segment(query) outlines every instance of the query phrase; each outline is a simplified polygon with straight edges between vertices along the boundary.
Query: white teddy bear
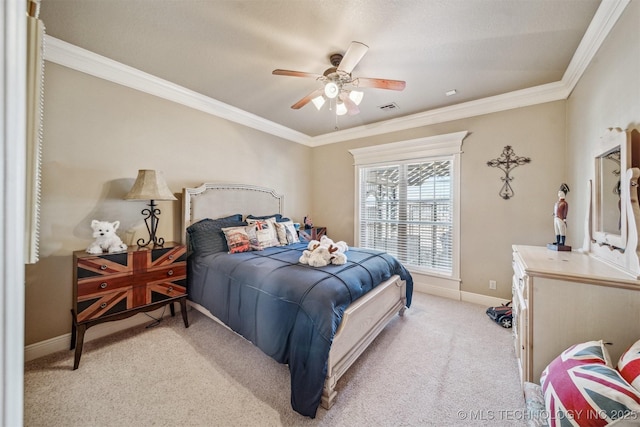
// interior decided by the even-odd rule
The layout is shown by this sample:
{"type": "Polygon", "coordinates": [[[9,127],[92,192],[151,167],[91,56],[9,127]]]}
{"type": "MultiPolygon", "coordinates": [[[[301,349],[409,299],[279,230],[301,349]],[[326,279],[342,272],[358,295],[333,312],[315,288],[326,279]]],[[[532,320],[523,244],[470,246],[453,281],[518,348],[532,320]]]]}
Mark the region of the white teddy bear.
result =
{"type": "Polygon", "coordinates": [[[320,245],[316,249],[312,251],[308,259],[308,264],[313,267],[323,267],[329,265],[331,262],[332,255],[330,252],[328,247],[320,245]]]}
{"type": "Polygon", "coordinates": [[[303,253],[299,259],[299,262],[303,264],[309,264],[309,260],[314,250],[320,246],[320,242],[317,240],[310,240],[307,246],[307,249],[303,251],[303,253]]]}
{"type": "Polygon", "coordinates": [[[336,248],[338,253],[342,253],[343,254],[348,251],[348,245],[343,241],[334,242],[334,241],[325,235],[323,235],[320,240],[320,244],[323,245],[331,247],[332,246],[336,248]]]}
{"type": "Polygon", "coordinates": [[[348,246],[344,241],[335,242],[326,236],[322,236],[321,241],[312,240],[308,243],[307,248],[303,253],[299,260],[300,263],[309,265],[315,267],[322,267],[331,264],[338,265],[342,265],[346,263],[347,259],[344,253],[348,250],[348,246]]]}
{"type": "Polygon", "coordinates": [[[91,254],[100,254],[104,251],[111,253],[123,251],[127,249],[127,245],[123,243],[119,236],[115,233],[121,223],[118,220],[112,223],[105,221],[92,220],[91,225],[93,232],[93,236],[96,240],[88,247],[86,251],[91,254]]]}

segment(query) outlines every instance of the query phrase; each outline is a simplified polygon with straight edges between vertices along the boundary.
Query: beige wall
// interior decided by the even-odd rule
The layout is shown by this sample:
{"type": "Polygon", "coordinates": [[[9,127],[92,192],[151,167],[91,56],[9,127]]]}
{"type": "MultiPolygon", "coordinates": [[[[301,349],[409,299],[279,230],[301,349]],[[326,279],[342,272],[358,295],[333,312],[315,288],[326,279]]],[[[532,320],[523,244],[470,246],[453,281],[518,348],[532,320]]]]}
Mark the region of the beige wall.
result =
{"type": "MultiPolygon", "coordinates": [[[[284,208],[287,215],[302,220],[310,205],[310,180],[311,148],[283,140],[171,102],[80,73],[52,63],[46,63],[45,109],[41,222],[41,254],[39,263],[26,267],[26,345],[67,334],[71,331],[72,273],[72,251],[84,249],[92,242],[90,223],[92,219],[121,221],[120,235],[125,236],[130,228],[136,229],[139,237],[146,235],[140,211],[147,205],[143,202],[121,200],[131,187],[139,169],[157,169],[163,171],[169,187],[179,197],[183,186],[196,186],[206,181],[257,184],[272,188],[285,195],[284,208]]],[[[180,202],[159,202],[161,214],[159,235],[167,240],[180,240],[180,202]]]]}
{"type": "Polygon", "coordinates": [[[567,158],[568,178],[572,187],[572,198],[580,215],[573,234],[572,244],[582,246],[588,197],[588,182],[593,175],[595,147],[607,128],[640,129],[640,37],[637,32],[640,27],[640,1],[630,1],[625,11],[610,33],[569,98],[567,106],[567,158]]]}
{"type": "MultiPolygon", "coordinates": [[[[353,243],[355,182],[353,160],[348,149],[467,130],[471,133],[463,141],[461,163],[461,291],[511,299],[511,244],[543,245],[553,240],[553,229],[551,214],[558,188],[564,178],[565,101],[559,101],[456,121],[392,134],[317,147],[313,151],[314,177],[327,176],[334,185],[322,185],[322,179],[314,179],[313,201],[314,223],[328,226],[328,233],[332,238],[353,243]],[[532,163],[515,168],[512,173],[515,196],[507,201],[498,196],[504,174],[499,170],[487,166],[487,161],[499,157],[506,145],[511,145],[518,156],[531,157],[532,163]],[[488,280],[497,280],[497,290],[489,290],[488,280]],[[336,191],[336,183],[340,183],[340,191],[336,191]]],[[[414,275],[417,282],[430,285],[433,280],[425,276],[414,275]]]]}

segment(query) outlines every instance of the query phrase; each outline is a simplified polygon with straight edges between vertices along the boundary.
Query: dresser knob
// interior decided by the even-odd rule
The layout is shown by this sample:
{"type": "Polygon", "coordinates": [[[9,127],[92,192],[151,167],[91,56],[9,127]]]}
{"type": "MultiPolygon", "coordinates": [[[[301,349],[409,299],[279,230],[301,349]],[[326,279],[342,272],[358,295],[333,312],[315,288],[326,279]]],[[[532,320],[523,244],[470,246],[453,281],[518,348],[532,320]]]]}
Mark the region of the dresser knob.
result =
{"type": "Polygon", "coordinates": [[[168,287],[168,292],[172,292],[173,291],[173,287],[171,286],[168,287]]]}
{"type": "Polygon", "coordinates": [[[103,309],[106,308],[107,304],[106,303],[102,303],[100,307],[103,309]]]}
{"type": "Polygon", "coordinates": [[[101,290],[102,289],[104,289],[108,286],[106,282],[102,282],[100,285],[101,290]]]}
{"type": "Polygon", "coordinates": [[[104,265],[104,264],[100,266],[101,271],[102,270],[106,270],[107,269],[107,265],[104,265]]]}
{"type": "Polygon", "coordinates": [[[173,271],[174,270],[169,270],[167,273],[168,276],[172,276],[174,274],[173,271]]]}
{"type": "Polygon", "coordinates": [[[173,254],[172,256],[171,254],[168,258],[170,259],[168,260],[173,260],[174,258],[173,254]]]}

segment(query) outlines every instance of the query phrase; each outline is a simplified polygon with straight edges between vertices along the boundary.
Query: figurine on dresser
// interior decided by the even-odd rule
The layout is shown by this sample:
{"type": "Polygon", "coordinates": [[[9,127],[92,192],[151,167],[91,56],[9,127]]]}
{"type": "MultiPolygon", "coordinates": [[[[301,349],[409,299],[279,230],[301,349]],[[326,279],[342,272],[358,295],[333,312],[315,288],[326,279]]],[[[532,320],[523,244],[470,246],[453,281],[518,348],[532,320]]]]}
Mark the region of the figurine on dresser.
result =
{"type": "Polygon", "coordinates": [[[565,245],[566,237],[566,228],[567,230],[566,220],[569,206],[566,200],[566,194],[570,191],[567,184],[563,183],[560,187],[558,193],[558,201],[554,204],[553,215],[554,220],[555,242],[547,245],[547,248],[556,251],[571,251],[571,247],[565,245]]]}

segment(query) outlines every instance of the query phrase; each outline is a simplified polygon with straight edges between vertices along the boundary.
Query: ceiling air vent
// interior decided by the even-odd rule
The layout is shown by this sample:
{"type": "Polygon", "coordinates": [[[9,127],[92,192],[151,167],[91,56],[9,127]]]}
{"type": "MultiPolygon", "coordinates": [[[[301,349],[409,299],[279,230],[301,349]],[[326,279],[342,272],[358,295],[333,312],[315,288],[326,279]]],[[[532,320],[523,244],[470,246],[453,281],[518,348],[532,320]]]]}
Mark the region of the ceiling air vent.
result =
{"type": "Polygon", "coordinates": [[[379,109],[383,111],[392,111],[400,108],[398,106],[396,103],[389,103],[389,104],[378,106],[379,109]]]}

